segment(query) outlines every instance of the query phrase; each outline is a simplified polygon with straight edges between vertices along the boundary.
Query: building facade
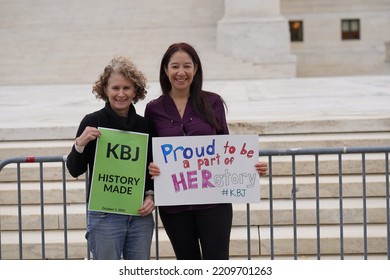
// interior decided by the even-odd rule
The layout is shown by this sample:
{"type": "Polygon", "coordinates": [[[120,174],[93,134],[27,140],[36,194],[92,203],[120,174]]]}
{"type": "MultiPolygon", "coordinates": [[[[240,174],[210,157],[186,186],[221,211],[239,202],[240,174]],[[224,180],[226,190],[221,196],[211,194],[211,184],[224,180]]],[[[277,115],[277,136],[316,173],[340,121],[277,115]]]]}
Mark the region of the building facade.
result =
{"type": "Polygon", "coordinates": [[[281,12],[288,20],[291,33],[291,52],[297,56],[297,76],[328,76],[353,75],[390,74],[389,58],[390,38],[390,0],[310,0],[281,0],[281,12]]]}
{"type": "Polygon", "coordinates": [[[197,48],[204,64],[206,79],[246,79],[283,78],[315,76],[390,74],[390,0],[212,0],[162,0],[158,1],[126,0],[83,0],[54,1],[38,0],[0,0],[0,85],[41,84],[91,84],[113,55],[129,55],[145,73],[150,81],[157,81],[160,60],[164,51],[172,42],[187,41],[197,48]]]}

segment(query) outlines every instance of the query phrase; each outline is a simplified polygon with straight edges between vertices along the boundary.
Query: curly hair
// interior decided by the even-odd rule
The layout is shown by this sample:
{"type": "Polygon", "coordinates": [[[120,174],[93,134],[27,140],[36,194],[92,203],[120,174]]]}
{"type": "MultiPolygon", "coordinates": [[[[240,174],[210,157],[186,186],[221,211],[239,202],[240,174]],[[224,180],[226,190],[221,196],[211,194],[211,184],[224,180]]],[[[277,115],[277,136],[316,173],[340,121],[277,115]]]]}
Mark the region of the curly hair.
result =
{"type": "Polygon", "coordinates": [[[97,81],[93,85],[92,92],[97,99],[101,99],[107,102],[108,101],[108,97],[106,93],[106,88],[108,84],[108,81],[112,73],[118,73],[122,75],[126,78],[134,83],[136,90],[136,95],[133,100],[134,105],[137,101],[142,100],[146,97],[147,92],[146,87],[147,89],[146,83],[147,81],[145,75],[140,71],[137,68],[134,64],[129,58],[121,56],[115,56],[111,61],[104,69],[103,73],[99,77],[97,81]]]}

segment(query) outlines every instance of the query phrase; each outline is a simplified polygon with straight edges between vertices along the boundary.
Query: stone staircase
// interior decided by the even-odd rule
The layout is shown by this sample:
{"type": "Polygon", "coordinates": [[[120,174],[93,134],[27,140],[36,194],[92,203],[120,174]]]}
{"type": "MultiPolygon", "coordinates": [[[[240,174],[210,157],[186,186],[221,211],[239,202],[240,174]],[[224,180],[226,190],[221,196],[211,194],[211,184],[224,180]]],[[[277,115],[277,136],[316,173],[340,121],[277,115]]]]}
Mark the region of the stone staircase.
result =
{"type": "MultiPolygon", "coordinates": [[[[272,123],[259,123],[246,126],[235,122],[230,122],[231,134],[262,132],[259,138],[259,149],[313,148],[328,147],[372,146],[389,146],[390,132],[383,128],[387,127],[388,120],[368,119],[359,128],[359,133],[350,128],[348,119],[330,122],[320,128],[313,134],[307,133],[305,127],[316,124],[308,121],[299,129],[296,123],[283,122],[287,129],[272,133],[272,123]],[[294,133],[288,130],[291,125],[295,127],[294,133]]],[[[275,259],[294,259],[293,201],[291,197],[292,184],[291,169],[291,156],[273,157],[272,166],[272,180],[274,247],[275,259]]],[[[345,259],[363,259],[363,231],[361,155],[343,155],[343,200],[343,253],[345,259]]],[[[340,259],[340,211],[338,166],[337,155],[324,155],[319,157],[320,185],[321,259],[340,259]]],[[[366,159],[368,259],[387,259],[386,204],[384,165],[384,155],[367,154],[366,159]]],[[[313,156],[296,156],[296,184],[298,190],[296,194],[297,253],[298,259],[316,259],[316,200],[313,156]]],[[[64,239],[63,198],[61,176],[61,164],[45,162],[43,175],[44,181],[43,185],[45,240],[45,259],[64,259],[64,239]]],[[[38,163],[21,164],[22,188],[21,201],[22,199],[23,259],[42,259],[41,237],[41,218],[38,163]]],[[[19,259],[17,205],[15,164],[4,168],[0,174],[1,259],[19,259]]],[[[67,173],[66,205],[69,249],[69,259],[82,259],[87,258],[86,242],[84,238],[85,230],[85,178],[74,179],[67,173]]],[[[260,203],[250,205],[250,213],[251,259],[270,259],[270,214],[269,177],[261,177],[260,182],[262,199],[260,203]]],[[[73,143],[72,139],[35,140],[7,141],[0,142],[1,159],[14,156],[43,155],[66,155],[73,143]]],[[[247,250],[246,205],[234,204],[234,216],[231,243],[231,259],[247,259],[247,250]]],[[[173,251],[160,221],[158,230],[159,246],[159,255],[161,259],[174,259],[173,251]]],[[[155,245],[153,244],[152,253],[155,259],[155,245]]],[[[269,158],[261,158],[263,162],[269,158]]]]}

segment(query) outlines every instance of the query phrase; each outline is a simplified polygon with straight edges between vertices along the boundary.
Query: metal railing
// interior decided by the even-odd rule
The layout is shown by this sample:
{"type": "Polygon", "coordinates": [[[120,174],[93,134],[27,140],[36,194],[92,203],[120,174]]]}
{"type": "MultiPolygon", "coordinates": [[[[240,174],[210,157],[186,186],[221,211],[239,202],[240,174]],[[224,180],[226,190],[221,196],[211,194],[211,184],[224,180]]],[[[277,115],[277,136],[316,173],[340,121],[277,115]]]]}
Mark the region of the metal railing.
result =
{"type": "Polygon", "coordinates": [[[362,197],[363,207],[362,206],[363,216],[363,256],[365,260],[368,259],[368,243],[367,220],[367,184],[366,179],[367,175],[366,166],[366,154],[384,154],[383,165],[383,175],[385,196],[386,236],[386,249],[387,259],[390,259],[390,226],[389,193],[389,158],[390,146],[382,147],[350,147],[328,148],[315,148],[266,150],[260,151],[259,155],[268,157],[269,175],[269,189],[270,197],[269,201],[270,225],[270,245],[271,251],[270,255],[271,259],[275,258],[274,232],[273,219],[274,221],[273,206],[273,197],[272,193],[273,189],[273,158],[277,156],[291,156],[291,177],[292,181],[291,198],[293,202],[293,241],[294,259],[298,259],[297,230],[297,190],[296,175],[297,171],[296,166],[298,156],[305,156],[309,155],[314,156],[314,167],[316,207],[316,231],[317,237],[316,241],[317,253],[317,259],[321,259],[321,247],[320,210],[319,155],[337,155],[338,167],[338,186],[339,216],[340,246],[340,259],[344,259],[344,229],[343,212],[344,208],[343,203],[343,155],[350,154],[361,154],[362,197]]]}
{"type": "MultiPolygon", "coordinates": [[[[41,251],[42,259],[46,259],[45,224],[45,220],[44,181],[44,163],[54,162],[58,162],[62,163],[62,180],[63,202],[63,211],[64,255],[64,259],[68,259],[69,256],[68,251],[68,244],[67,209],[66,182],[67,184],[66,175],[66,156],[39,156],[37,157],[30,156],[26,157],[14,157],[5,159],[0,162],[0,173],[6,165],[14,163],[16,164],[16,176],[17,198],[18,228],[19,259],[23,259],[23,242],[22,209],[22,189],[21,164],[26,163],[39,163],[40,200],[40,220],[41,242],[41,251]]],[[[1,211],[0,214],[0,259],[2,259],[2,234],[1,211]]]]}
{"type": "MultiPolygon", "coordinates": [[[[267,179],[268,183],[268,197],[269,203],[267,211],[269,216],[269,221],[261,225],[269,230],[269,247],[269,252],[262,252],[261,257],[267,257],[274,260],[278,254],[275,252],[276,244],[275,230],[280,224],[275,222],[274,195],[274,179],[278,177],[275,158],[284,157],[291,159],[290,172],[287,176],[291,179],[292,222],[293,238],[292,255],[295,260],[298,256],[304,254],[299,252],[298,241],[299,241],[298,230],[299,223],[298,204],[299,197],[297,195],[298,189],[297,178],[299,177],[298,158],[302,156],[311,156],[315,158],[310,162],[314,165],[314,172],[309,172],[315,183],[315,217],[316,239],[316,258],[321,260],[322,254],[322,237],[320,179],[320,156],[337,155],[338,197],[332,199],[338,199],[338,207],[339,255],[339,259],[344,259],[346,254],[344,241],[345,235],[344,207],[343,156],[349,154],[360,155],[359,177],[361,175],[361,190],[362,210],[363,246],[363,258],[368,259],[369,254],[381,254],[383,258],[390,259],[390,221],[389,198],[389,160],[390,146],[384,147],[352,147],[330,148],[260,150],[259,155],[261,159],[268,159],[269,174],[267,179]],[[387,247],[381,252],[373,252],[369,249],[368,210],[367,201],[369,197],[367,193],[367,154],[376,154],[383,155],[383,160],[375,161],[374,165],[378,176],[383,177],[383,183],[380,184],[381,196],[385,201],[385,205],[381,211],[385,211],[385,221],[380,221],[381,227],[386,227],[384,236],[376,236],[375,240],[379,240],[387,247]]],[[[44,173],[44,164],[57,162],[61,165],[61,169],[63,216],[63,257],[58,258],[69,259],[69,251],[68,232],[69,234],[67,207],[68,207],[67,194],[66,156],[39,156],[35,157],[12,157],[0,161],[0,176],[6,165],[16,164],[17,221],[18,241],[18,259],[24,259],[23,219],[22,210],[22,183],[21,164],[39,163],[40,217],[40,227],[41,259],[47,259],[46,241],[44,187],[45,182],[44,173]]],[[[251,236],[251,214],[255,210],[251,210],[251,205],[247,203],[246,208],[247,250],[247,258],[252,259],[251,236]]],[[[155,233],[155,258],[160,259],[158,227],[158,212],[156,208],[155,217],[156,228],[155,233]]],[[[0,259],[2,259],[4,246],[8,246],[7,242],[3,242],[2,236],[7,230],[2,228],[2,214],[0,211],[0,259]]],[[[87,247],[86,255],[89,259],[89,251],[87,247]]],[[[263,199],[262,203],[266,203],[267,199],[263,199]]],[[[85,177],[86,185],[89,179],[85,177]]],[[[256,225],[260,231],[260,225],[256,225]]]]}

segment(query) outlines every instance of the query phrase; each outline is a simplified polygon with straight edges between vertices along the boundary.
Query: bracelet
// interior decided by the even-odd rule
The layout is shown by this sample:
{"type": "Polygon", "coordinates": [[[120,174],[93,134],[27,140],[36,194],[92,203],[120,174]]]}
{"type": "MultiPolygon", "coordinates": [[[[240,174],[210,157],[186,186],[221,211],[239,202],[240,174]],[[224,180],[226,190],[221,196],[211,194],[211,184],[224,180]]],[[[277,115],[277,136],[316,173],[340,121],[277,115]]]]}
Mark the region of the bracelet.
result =
{"type": "Polygon", "coordinates": [[[149,190],[145,192],[145,193],[146,196],[151,195],[149,196],[154,196],[154,191],[153,190],[149,190]]]}

